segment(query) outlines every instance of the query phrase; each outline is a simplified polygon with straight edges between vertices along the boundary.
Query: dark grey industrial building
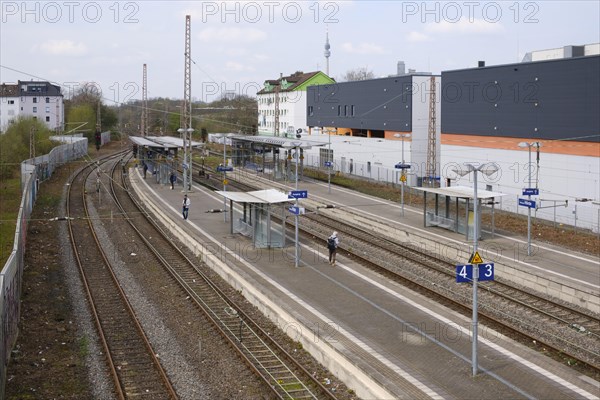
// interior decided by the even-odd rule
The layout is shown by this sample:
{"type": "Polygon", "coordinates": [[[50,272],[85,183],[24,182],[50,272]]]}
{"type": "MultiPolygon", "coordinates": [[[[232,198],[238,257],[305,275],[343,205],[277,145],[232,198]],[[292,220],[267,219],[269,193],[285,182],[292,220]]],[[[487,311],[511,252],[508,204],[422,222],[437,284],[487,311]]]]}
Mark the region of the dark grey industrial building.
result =
{"type": "Polygon", "coordinates": [[[307,126],[312,127],[339,127],[350,128],[353,136],[367,136],[367,130],[371,131],[371,137],[384,138],[384,131],[412,132],[412,111],[413,80],[411,75],[385,78],[311,86],[307,88],[307,126]]]}
{"type": "Polygon", "coordinates": [[[546,140],[556,140],[565,139],[596,142],[600,140],[600,56],[578,57],[448,71],[442,72],[442,85],[441,130],[442,134],[453,134],[509,137],[546,140]]]}

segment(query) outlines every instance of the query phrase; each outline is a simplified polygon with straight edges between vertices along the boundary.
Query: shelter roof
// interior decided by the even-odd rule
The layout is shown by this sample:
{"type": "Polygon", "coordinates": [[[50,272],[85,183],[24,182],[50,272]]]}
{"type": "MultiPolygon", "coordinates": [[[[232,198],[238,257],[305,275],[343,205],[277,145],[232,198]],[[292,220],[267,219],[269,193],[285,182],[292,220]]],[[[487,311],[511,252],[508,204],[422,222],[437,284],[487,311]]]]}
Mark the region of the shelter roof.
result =
{"type": "MultiPolygon", "coordinates": [[[[447,196],[452,197],[474,199],[474,188],[470,187],[462,186],[454,186],[450,187],[439,188],[419,187],[412,187],[412,189],[419,190],[424,192],[438,194],[447,196]]],[[[477,195],[478,199],[487,199],[505,196],[506,194],[498,192],[489,191],[478,188],[477,195]]]]}
{"type": "MultiPolygon", "coordinates": [[[[146,138],[162,145],[165,147],[174,148],[183,148],[183,139],[181,138],[170,136],[148,136],[146,138]]],[[[192,141],[191,144],[192,147],[203,147],[203,142],[192,141]]]]}
{"type": "Polygon", "coordinates": [[[223,196],[228,199],[238,203],[253,203],[274,204],[286,202],[290,201],[288,194],[275,189],[268,189],[264,190],[245,192],[216,191],[216,193],[223,196]]]}
{"type": "Polygon", "coordinates": [[[141,146],[155,147],[159,147],[164,148],[165,146],[149,139],[144,137],[130,136],[129,135],[129,139],[135,144],[141,146]]]}
{"type": "Polygon", "coordinates": [[[281,137],[265,136],[255,136],[241,135],[231,136],[231,140],[238,141],[251,142],[263,144],[267,144],[275,146],[280,147],[287,143],[300,143],[300,147],[306,147],[310,146],[313,147],[324,146],[328,144],[326,143],[315,141],[281,137]]]}

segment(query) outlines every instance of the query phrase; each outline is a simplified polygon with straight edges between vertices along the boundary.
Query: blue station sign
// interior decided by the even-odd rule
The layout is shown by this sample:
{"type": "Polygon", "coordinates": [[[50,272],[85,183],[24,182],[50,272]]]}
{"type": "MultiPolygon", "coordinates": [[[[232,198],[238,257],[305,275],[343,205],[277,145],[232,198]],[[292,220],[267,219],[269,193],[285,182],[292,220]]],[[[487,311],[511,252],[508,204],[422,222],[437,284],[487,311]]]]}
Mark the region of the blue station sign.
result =
{"type": "Polygon", "coordinates": [[[216,170],[219,172],[229,172],[233,171],[233,167],[229,166],[225,166],[219,165],[216,170]]]}
{"type": "Polygon", "coordinates": [[[524,188],[522,191],[522,195],[539,195],[539,189],[537,188],[524,188]]]}
{"type": "Polygon", "coordinates": [[[519,206],[522,206],[530,208],[536,208],[536,203],[534,200],[530,200],[519,198],[518,201],[519,206]]]}
{"type": "Polygon", "coordinates": [[[395,164],[395,169],[410,169],[411,167],[411,165],[410,164],[402,163],[399,163],[395,164]]]}
{"type": "Polygon", "coordinates": [[[288,198],[293,199],[303,199],[308,197],[308,191],[306,190],[293,190],[288,193],[288,198]]]}

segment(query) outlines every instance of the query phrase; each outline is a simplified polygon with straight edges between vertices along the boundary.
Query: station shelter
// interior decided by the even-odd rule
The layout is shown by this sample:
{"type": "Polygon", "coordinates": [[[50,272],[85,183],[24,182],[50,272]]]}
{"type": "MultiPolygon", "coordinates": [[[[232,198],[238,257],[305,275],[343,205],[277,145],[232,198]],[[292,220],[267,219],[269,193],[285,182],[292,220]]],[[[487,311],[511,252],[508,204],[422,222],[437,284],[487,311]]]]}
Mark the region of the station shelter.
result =
{"type": "Polygon", "coordinates": [[[275,189],[262,190],[246,192],[216,191],[217,194],[222,196],[229,201],[230,219],[230,234],[238,233],[251,238],[254,247],[259,248],[281,248],[285,247],[285,218],[289,214],[287,205],[291,201],[287,194],[275,189]],[[279,215],[281,219],[281,224],[275,224],[271,219],[271,215],[279,215]],[[236,211],[234,207],[234,203],[242,204],[242,209],[236,211]]]}
{"type": "MultiPolygon", "coordinates": [[[[429,187],[413,187],[414,190],[422,191],[424,196],[424,227],[431,227],[435,226],[466,235],[466,240],[473,239],[475,226],[474,203],[475,199],[474,188],[462,186],[454,186],[441,188],[429,187]],[[443,202],[440,202],[440,197],[443,197],[443,202]]],[[[482,238],[481,231],[482,225],[488,225],[493,235],[495,228],[494,217],[494,206],[496,203],[496,199],[506,195],[502,193],[484,190],[478,188],[477,195],[479,221],[484,221],[479,226],[478,238],[482,238]],[[489,216],[484,215],[484,210],[489,210],[489,216]],[[490,207],[481,207],[485,205],[490,207]]]]}
{"type": "MultiPolygon", "coordinates": [[[[130,136],[133,146],[133,152],[136,159],[136,166],[143,168],[146,166],[147,170],[146,174],[150,176],[161,184],[169,184],[170,173],[174,171],[177,175],[177,169],[183,170],[180,159],[183,155],[183,139],[169,136],[150,136],[144,137],[130,136]]],[[[191,146],[194,148],[202,147],[204,143],[192,141],[191,146]]]]}
{"type": "Polygon", "coordinates": [[[234,135],[230,136],[233,155],[233,165],[261,173],[274,180],[279,180],[296,181],[296,162],[298,162],[298,180],[304,180],[304,150],[313,147],[324,146],[327,144],[321,142],[281,137],[272,137],[241,135],[234,135]],[[293,144],[295,148],[287,148],[293,144]]]}

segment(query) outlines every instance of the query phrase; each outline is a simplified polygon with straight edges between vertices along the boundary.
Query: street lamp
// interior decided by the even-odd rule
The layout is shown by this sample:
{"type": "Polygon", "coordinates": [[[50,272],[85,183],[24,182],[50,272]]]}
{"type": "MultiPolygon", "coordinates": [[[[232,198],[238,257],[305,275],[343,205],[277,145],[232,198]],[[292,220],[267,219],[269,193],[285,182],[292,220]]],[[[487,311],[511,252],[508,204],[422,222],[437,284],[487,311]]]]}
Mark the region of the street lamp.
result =
{"type": "MultiPolygon", "coordinates": [[[[310,149],[312,146],[303,146],[302,142],[286,142],[281,146],[289,151],[292,149],[295,149],[296,156],[295,165],[296,163],[295,176],[295,190],[298,191],[298,165],[300,160],[299,153],[299,149],[310,149]]],[[[299,216],[297,212],[295,215],[295,267],[299,267],[299,216]]],[[[299,199],[296,197],[295,202],[296,209],[298,212],[299,208],[298,203],[299,199]]]]}
{"type": "MultiPolygon", "coordinates": [[[[493,163],[485,163],[478,166],[468,163],[463,165],[467,168],[453,171],[460,176],[464,176],[472,172],[474,173],[474,223],[474,234],[473,255],[478,251],[479,228],[480,220],[478,212],[477,176],[477,172],[481,172],[486,175],[489,176],[498,171],[498,166],[493,163]]],[[[478,317],[477,310],[478,306],[477,301],[477,286],[479,270],[478,269],[478,264],[473,263],[473,296],[472,319],[472,375],[476,376],[478,368],[477,361],[478,321],[478,317]]],[[[468,220],[467,222],[467,232],[468,230],[468,220]]]]}
{"type": "MultiPolygon", "coordinates": [[[[213,136],[216,138],[223,138],[223,162],[222,166],[223,176],[223,192],[226,192],[227,187],[226,170],[227,165],[226,164],[226,139],[235,136],[231,134],[217,134],[213,136]]],[[[223,208],[224,212],[224,222],[227,222],[227,202],[224,194],[224,204],[223,208]]]]}
{"type": "MultiPolygon", "coordinates": [[[[531,189],[532,187],[531,161],[531,151],[532,147],[536,147],[538,154],[538,162],[539,160],[539,148],[543,145],[539,142],[520,142],[517,147],[524,148],[528,148],[529,155],[528,174],[528,188],[531,189]]],[[[531,257],[531,207],[528,207],[528,226],[527,235],[528,239],[527,250],[527,255],[531,257]]],[[[528,200],[531,201],[531,194],[528,195],[528,200]]]]}
{"type": "Polygon", "coordinates": [[[405,170],[407,166],[405,163],[404,154],[404,139],[412,136],[408,133],[404,134],[397,133],[393,135],[396,138],[401,138],[402,140],[402,151],[401,174],[401,202],[402,216],[404,216],[404,188],[406,181],[406,177],[405,170]]]}
{"type": "Polygon", "coordinates": [[[192,133],[195,129],[189,128],[185,129],[180,127],[177,131],[179,132],[183,139],[184,156],[183,163],[183,183],[184,187],[183,191],[186,193],[191,190],[192,174],[192,165],[191,161],[192,157],[191,152],[192,144],[192,133]]]}

